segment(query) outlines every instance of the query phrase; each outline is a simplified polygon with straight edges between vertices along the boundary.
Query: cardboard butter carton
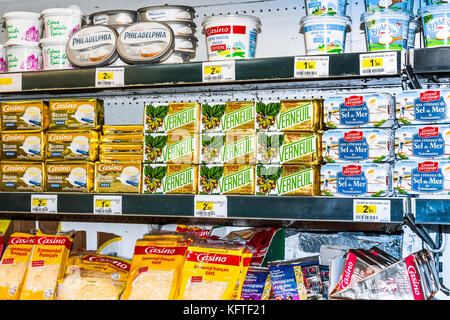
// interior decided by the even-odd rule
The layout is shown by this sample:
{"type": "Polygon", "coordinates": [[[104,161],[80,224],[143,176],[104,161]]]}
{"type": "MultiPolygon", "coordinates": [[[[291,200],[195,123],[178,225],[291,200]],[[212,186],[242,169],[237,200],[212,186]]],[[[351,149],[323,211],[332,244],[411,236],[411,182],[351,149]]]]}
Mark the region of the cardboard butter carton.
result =
{"type": "Polygon", "coordinates": [[[224,195],[255,195],[255,166],[250,164],[209,164],[207,165],[199,165],[199,171],[198,188],[199,194],[224,195]]]}
{"type": "Polygon", "coordinates": [[[92,192],[94,189],[94,178],[95,170],[94,163],[90,162],[56,162],[54,163],[47,163],[45,166],[45,191],[50,192],[92,192]]]}
{"type": "Polygon", "coordinates": [[[4,102],[0,102],[1,108],[1,131],[14,131],[18,130],[35,131],[42,131],[47,129],[49,124],[49,112],[48,103],[43,101],[6,101],[4,102]]]}
{"type": "Polygon", "coordinates": [[[169,103],[165,105],[160,105],[146,104],[144,107],[144,133],[170,133],[174,132],[187,133],[198,133],[200,107],[200,103],[169,103]]]}
{"type": "Polygon", "coordinates": [[[144,138],[144,151],[143,162],[148,163],[184,164],[194,164],[198,163],[199,139],[199,135],[195,133],[179,133],[175,132],[173,133],[147,134],[144,138]]]}
{"type": "Polygon", "coordinates": [[[95,162],[95,187],[94,189],[96,193],[140,193],[141,187],[141,162],[95,162]]]}
{"type": "Polygon", "coordinates": [[[158,194],[197,194],[198,166],[190,164],[143,164],[143,193],[158,194]]]}
{"type": "Polygon", "coordinates": [[[93,129],[88,131],[51,131],[47,132],[46,160],[49,161],[61,161],[65,160],[70,161],[95,161],[98,159],[99,149],[99,133],[93,129]]]}
{"type": "Polygon", "coordinates": [[[46,140],[45,133],[41,132],[17,131],[13,132],[3,132],[1,135],[1,148],[2,160],[7,161],[42,161],[45,157],[45,152],[46,140]]]}
{"type": "Polygon", "coordinates": [[[49,101],[50,117],[49,130],[82,130],[99,129],[103,125],[104,119],[103,101],[98,99],[53,99],[49,101]]]}
{"type": "Polygon", "coordinates": [[[1,178],[0,190],[7,192],[44,192],[44,177],[45,171],[44,164],[39,162],[2,162],[0,166],[1,178]]]}
{"type": "Polygon", "coordinates": [[[230,132],[228,133],[205,133],[201,134],[201,139],[200,162],[203,164],[221,163],[228,164],[256,164],[256,136],[254,132],[230,132]]]}
{"type": "Polygon", "coordinates": [[[202,133],[218,133],[216,132],[226,133],[240,131],[249,131],[251,132],[255,130],[255,101],[233,101],[231,102],[202,104],[201,111],[201,122],[200,129],[202,133]]]}

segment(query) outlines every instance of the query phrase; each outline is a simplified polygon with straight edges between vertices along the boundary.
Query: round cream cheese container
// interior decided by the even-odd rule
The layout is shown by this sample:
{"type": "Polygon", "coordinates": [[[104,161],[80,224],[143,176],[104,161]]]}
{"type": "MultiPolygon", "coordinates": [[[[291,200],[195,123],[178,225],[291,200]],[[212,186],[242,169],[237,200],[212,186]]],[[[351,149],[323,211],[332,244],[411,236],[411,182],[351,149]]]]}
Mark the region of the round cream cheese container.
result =
{"type": "Polygon", "coordinates": [[[23,12],[17,11],[15,12],[8,12],[4,14],[2,19],[6,30],[6,39],[10,44],[29,43],[36,45],[40,44],[39,43],[42,30],[42,22],[40,19],[40,14],[32,12],[23,12]]]}
{"type": "Polygon", "coordinates": [[[94,13],[89,16],[92,25],[108,25],[110,26],[115,25],[131,25],[137,21],[137,12],[132,10],[110,10],[108,11],[103,11],[94,13]]]}
{"type": "Polygon", "coordinates": [[[7,42],[6,45],[6,49],[8,62],[7,63],[8,67],[7,68],[8,72],[38,71],[42,70],[41,69],[42,61],[42,55],[41,50],[38,45],[31,45],[27,43],[19,44],[11,44],[7,42]]]}
{"type": "Polygon", "coordinates": [[[0,45],[0,73],[7,72],[7,57],[6,48],[4,45],[0,45]]]}
{"type": "Polygon", "coordinates": [[[101,25],[96,25],[94,26],[87,26],[74,33],[67,43],[66,46],[66,51],[69,62],[74,66],[79,68],[92,67],[106,66],[114,63],[118,56],[116,48],[116,43],[118,36],[116,30],[110,27],[101,25]]]}
{"type": "MultiPolygon", "coordinates": [[[[110,25],[108,26],[114,29],[115,29],[119,37],[120,33],[129,25],[122,25],[116,24],[118,25],[110,25]]],[[[116,61],[109,66],[111,66],[115,67],[116,66],[125,66],[130,65],[124,61],[118,56],[119,57],[115,60],[116,61]]]]}
{"type": "Polygon", "coordinates": [[[175,36],[194,36],[196,29],[196,24],[192,22],[186,21],[177,21],[171,20],[173,21],[163,21],[171,27],[173,31],[175,36]]]}
{"type": "Polygon", "coordinates": [[[43,10],[41,14],[44,24],[44,29],[43,38],[61,38],[68,39],[77,31],[82,27],[83,19],[83,13],[79,8],[75,7],[71,7],[67,8],[51,8],[43,10]]]}
{"type": "Polygon", "coordinates": [[[174,64],[189,63],[190,61],[190,54],[185,52],[179,51],[174,51],[168,59],[162,62],[162,64],[174,64]]]}
{"type": "Polygon", "coordinates": [[[139,21],[168,21],[175,20],[188,21],[192,21],[195,17],[195,10],[193,7],[176,5],[167,5],[163,6],[154,6],[144,7],[137,10],[138,14],[139,21]]]}
{"type": "Polygon", "coordinates": [[[174,37],[175,39],[174,50],[187,53],[192,58],[195,56],[198,39],[196,37],[192,36],[176,36],[174,37]]]}
{"type": "Polygon", "coordinates": [[[67,40],[65,39],[45,38],[40,41],[40,45],[42,50],[42,60],[43,58],[42,69],[45,70],[73,69],[74,67],[70,63],[67,57],[66,52],[66,48],[67,40]]]}
{"type": "Polygon", "coordinates": [[[119,55],[122,60],[130,64],[157,63],[164,61],[171,55],[174,49],[174,38],[172,29],[165,23],[157,21],[152,21],[150,22],[139,22],[125,28],[120,34],[117,43],[117,50],[119,55]]]}

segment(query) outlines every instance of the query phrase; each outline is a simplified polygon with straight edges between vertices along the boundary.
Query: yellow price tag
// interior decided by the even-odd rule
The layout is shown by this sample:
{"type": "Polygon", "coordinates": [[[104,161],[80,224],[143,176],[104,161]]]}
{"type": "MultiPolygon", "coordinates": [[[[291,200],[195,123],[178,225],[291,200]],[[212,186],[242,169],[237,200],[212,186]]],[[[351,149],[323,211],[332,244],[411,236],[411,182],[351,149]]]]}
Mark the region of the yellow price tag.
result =
{"type": "Polygon", "coordinates": [[[222,70],[221,66],[208,66],[204,68],[204,74],[215,75],[213,74],[218,74],[222,72],[222,70]]]}
{"type": "Polygon", "coordinates": [[[315,70],[316,68],[316,61],[297,61],[296,64],[296,69],[299,70],[315,70]]]}
{"type": "Polygon", "coordinates": [[[99,72],[97,78],[98,76],[98,80],[113,80],[114,76],[114,73],[112,72],[99,72]]]}
{"type": "Polygon", "coordinates": [[[370,59],[363,59],[362,64],[363,68],[381,67],[383,66],[384,58],[372,58],[370,59]]]}
{"type": "Polygon", "coordinates": [[[109,200],[96,200],[95,203],[95,207],[100,208],[110,208],[111,206],[111,201],[109,200]]]}
{"type": "Polygon", "coordinates": [[[214,203],[210,202],[197,202],[196,205],[196,210],[213,210],[214,208],[214,203]]]}
{"type": "Polygon", "coordinates": [[[33,203],[32,201],[33,206],[38,207],[43,207],[47,206],[47,199],[35,199],[37,198],[33,199],[33,203]]]}
{"type": "Polygon", "coordinates": [[[376,214],[377,212],[377,206],[375,205],[356,205],[356,213],[359,214],[376,214]]]}
{"type": "Polygon", "coordinates": [[[12,85],[13,79],[11,78],[0,78],[0,85],[12,85]]]}

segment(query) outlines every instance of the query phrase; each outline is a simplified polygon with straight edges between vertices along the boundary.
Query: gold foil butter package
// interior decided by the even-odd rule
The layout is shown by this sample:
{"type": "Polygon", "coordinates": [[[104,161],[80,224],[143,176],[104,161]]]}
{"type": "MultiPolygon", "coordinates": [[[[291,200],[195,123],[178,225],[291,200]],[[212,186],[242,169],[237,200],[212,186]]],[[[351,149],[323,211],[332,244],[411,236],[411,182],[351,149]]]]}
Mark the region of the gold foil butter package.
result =
{"type": "Polygon", "coordinates": [[[172,133],[145,134],[144,140],[143,161],[147,163],[185,164],[194,164],[198,163],[199,139],[199,135],[195,133],[183,132],[185,133],[172,132],[172,133]]]}
{"type": "Polygon", "coordinates": [[[128,134],[106,134],[101,135],[100,139],[100,143],[115,143],[134,144],[142,144],[144,139],[142,132],[141,134],[135,133],[137,134],[130,134],[126,133],[128,134]]]}
{"type": "Polygon", "coordinates": [[[244,131],[240,132],[218,133],[201,133],[201,139],[200,162],[203,164],[221,163],[230,164],[256,164],[256,136],[254,132],[247,132],[244,131]]]}
{"type": "Polygon", "coordinates": [[[224,195],[255,195],[255,166],[250,164],[210,164],[208,165],[200,165],[199,167],[198,194],[224,195]]]}
{"type": "Polygon", "coordinates": [[[142,136],[144,128],[142,125],[103,125],[102,128],[102,133],[104,136],[113,135],[140,135],[142,136]]]}
{"type": "Polygon", "coordinates": [[[42,131],[47,129],[49,124],[49,114],[48,103],[43,101],[6,101],[0,102],[1,106],[1,131],[16,131],[16,130],[42,131]]]}
{"type": "Polygon", "coordinates": [[[3,161],[42,161],[45,157],[45,134],[42,132],[16,131],[14,132],[3,132],[1,135],[1,152],[3,161]]]}
{"type": "Polygon", "coordinates": [[[140,193],[141,189],[141,162],[95,162],[95,192],[100,193],[140,193]]]}
{"type": "Polygon", "coordinates": [[[199,127],[200,104],[194,102],[192,103],[170,103],[162,105],[146,104],[144,107],[144,133],[168,133],[177,132],[181,134],[190,133],[199,133],[199,127]]]}
{"type": "Polygon", "coordinates": [[[158,194],[197,194],[198,166],[190,164],[144,164],[143,167],[143,179],[142,177],[143,184],[142,193],[158,194]]]}
{"type": "Polygon", "coordinates": [[[51,131],[47,132],[47,138],[46,157],[47,161],[61,161],[65,160],[72,161],[95,161],[98,159],[99,147],[99,135],[97,131],[91,130],[87,131],[51,131]]]}
{"type": "Polygon", "coordinates": [[[104,118],[103,101],[96,99],[53,99],[49,100],[50,116],[49,130],[80,130],[99,129],[102,124],[103,126],[104,118]]]}
{"type": "Polygon", "coordinates": [[[89,162],[55,162],[45,164],[45,191],[50,192],[92,192],[94,189],[94,180],[95,168],[93,163],[89,162]]]}
{"type": "Polygon", "coordinates": [[[255,101],[230,101],[232,102],[219,103],[211,102],[202,104],[201,109],[201,120],[200,129],[202,133],[212,133],[219,132],[224,133],[240,131],[255,131],[255,101]]]}
{"type": "Polygon", "coordinates": [[[44,192],[44,179],[45,169],[43,163],[35,162],[4,162],[0,164],[1,172],[1,181],[0,190],[7,192],[44,192]]]}

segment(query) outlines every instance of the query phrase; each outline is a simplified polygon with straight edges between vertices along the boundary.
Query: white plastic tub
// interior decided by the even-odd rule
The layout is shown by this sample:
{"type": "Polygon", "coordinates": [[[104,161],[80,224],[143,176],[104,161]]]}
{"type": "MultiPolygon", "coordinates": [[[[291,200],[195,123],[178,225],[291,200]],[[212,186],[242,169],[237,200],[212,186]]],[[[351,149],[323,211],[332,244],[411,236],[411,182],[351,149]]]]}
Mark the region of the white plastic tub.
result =
{"type": "Polygon", "coordinates": [[[40,14],[31,12],[25,12],[18,11],[14,12],[9,12],[5,13],[2,19],[6,30],[6,40],[10,43],[30,43],[38,45],[41,36],[42,28],[42,22],[40,19],[40,14]]]}
{"type": "Polygon", "coordinates": [[[420,20],[422,24],[424,41],[425,48],[440,47],[446,47],[450,46],[450,4],[438,4],[440,5],[426,6],[418,10],[418,15],[420,20]]]}
{"type": "Polygon", "coordinates": [[[347,16],[306,16],[301,19],[302,28],[305,38],[306,55],[330,54],[337,54],[344,53],[345,47],[346,34],[351,24],[351,19],[347,16]]]}
{"type": "Polygon", "coordinates": [[[38,71],[42,70],[41,69],[42,61],[42,55],[40,47],[35,45],[25,44],[14,44],[6,43],[6,48],[8,63],[8,72],[38,71]]]}
{"type": "Polygon", "coordinates": [[[336,15],[341,16],[346,16],[346,10],[347,0],[305,0],[307,15],[317,15],[324,16],[322,15],[332,16],[336,15]]]}
{"type": "Polygon", "coordinates": [[[42,61],[43,59],[42,68],[44,70],[49,70],[70,69],[74,68],[69,62],[66,53],[66,46],[67,40],[63,39],[43,38],[40,43],[42,51],[42,61]]]}
{"type": "Polygon", "coordinates": [[[7,72],[7,57],[6,48],[4,45],[0,45],[0,73],[7,72]]]}
{"type": "Polygon", "coordinates": [[[81,11],[77,8],[73,7],[67,8],[51,8],[43,10],[41,13],[43,21],[44,27],[43,38],[60,38],[69,39],[71,35],[80,29],[82,25],[83,19],[83,15],[81,11]]]}
{"type": "Polygon", "coordinates": [[[256,17],[247,15],[223,15],[221,16],[210,16],[205,18],[202,24],[206,35],[207,52],[209,61],[233,59],[247,59],[254,58],[256,49],[257,35],[260,31],[261,27],[260,19],[256,17]]]}

